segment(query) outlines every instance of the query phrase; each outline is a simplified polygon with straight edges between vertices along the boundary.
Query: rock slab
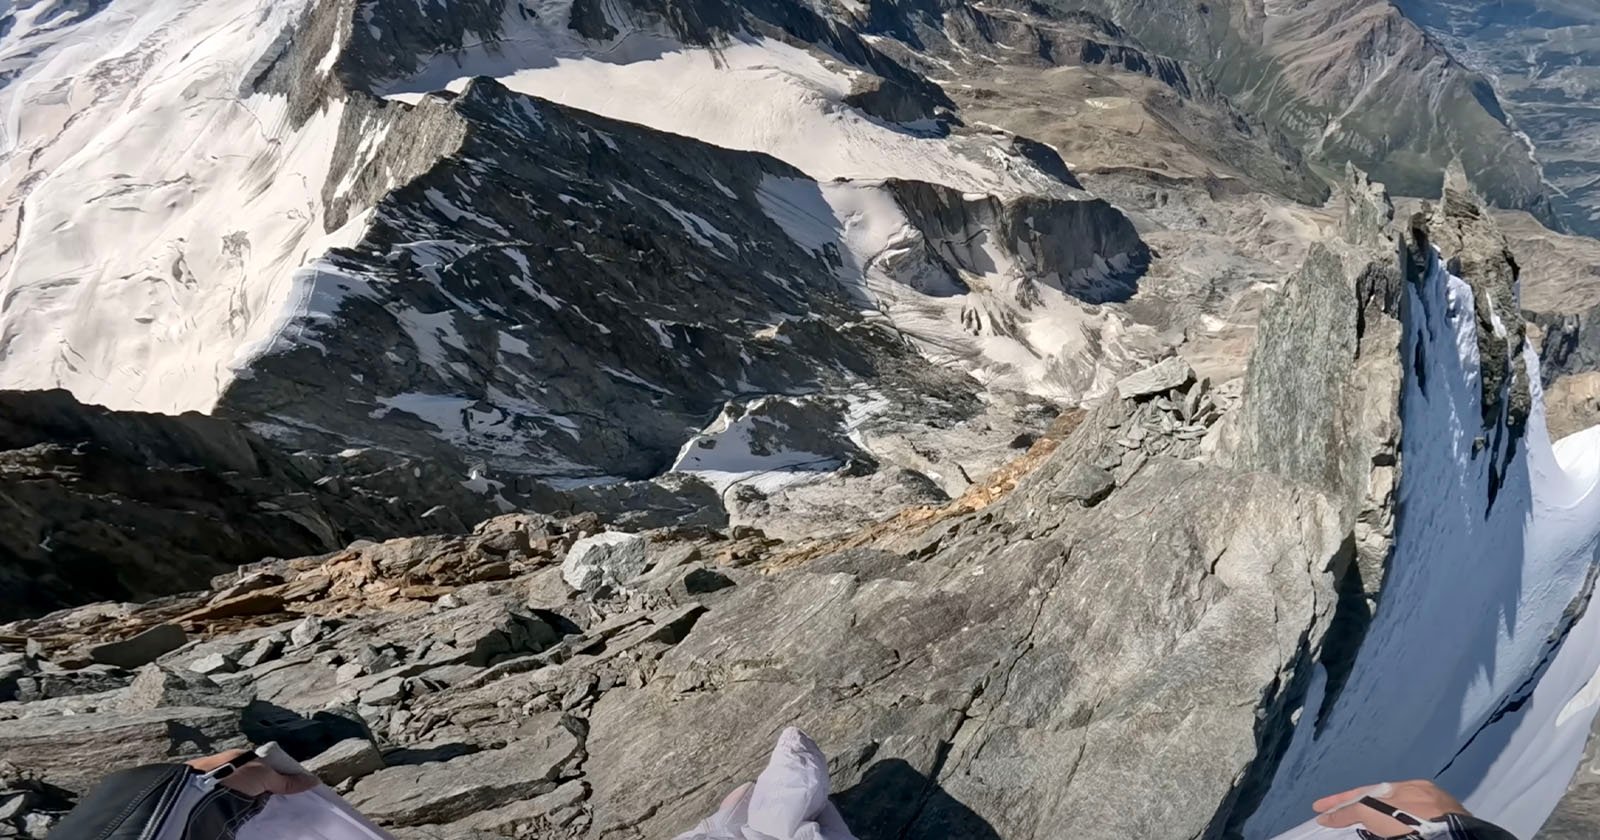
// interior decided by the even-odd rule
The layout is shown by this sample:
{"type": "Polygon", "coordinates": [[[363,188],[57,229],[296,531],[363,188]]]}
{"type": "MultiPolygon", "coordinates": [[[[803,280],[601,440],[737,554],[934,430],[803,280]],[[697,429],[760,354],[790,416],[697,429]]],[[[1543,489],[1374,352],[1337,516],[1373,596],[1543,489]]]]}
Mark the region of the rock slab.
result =
{"type": "Polygon", "coordinates": [[[608,532],[584,538],[573,545],[562,565],[563,579],[574,589],[593,593],[607,586],[615,587],[644,572],[647,566],[645,537],[617,532],[608,532]]]}
{"type": "Polygon", "coordinates": [[[96,662],[131,669],[145,665],[185,644],[188,638],[182,628],[173,624],[163,624],[151,628],[127,639],[94,646],[88,652],[91,659],[96,662]]]}

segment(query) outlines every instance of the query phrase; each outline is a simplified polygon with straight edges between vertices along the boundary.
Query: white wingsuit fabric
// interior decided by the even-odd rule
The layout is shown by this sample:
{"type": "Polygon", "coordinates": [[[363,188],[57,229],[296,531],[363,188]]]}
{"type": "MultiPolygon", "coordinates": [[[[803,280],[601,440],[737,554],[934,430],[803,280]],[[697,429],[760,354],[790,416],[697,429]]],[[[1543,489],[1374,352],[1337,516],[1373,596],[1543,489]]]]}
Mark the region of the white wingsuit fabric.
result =
{"type": "Polygon", "coordinates": [[[686,833],[679,835],[675,840],[857,840],[828,798],[830,785],[826,760],[817,745],[799,729],[790,726],[781,733],[769,762],[755,782],[740,786],[725,799],[717,812],[686,833]]]}

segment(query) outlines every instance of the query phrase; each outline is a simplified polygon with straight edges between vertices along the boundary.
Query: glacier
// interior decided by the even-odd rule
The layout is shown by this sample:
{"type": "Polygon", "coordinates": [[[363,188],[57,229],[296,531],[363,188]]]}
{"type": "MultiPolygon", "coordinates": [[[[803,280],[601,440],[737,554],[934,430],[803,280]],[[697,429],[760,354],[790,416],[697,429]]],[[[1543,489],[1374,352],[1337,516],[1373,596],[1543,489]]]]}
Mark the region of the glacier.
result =
{"type": "Polygon", "coordinates": [[[292,130],[285,96],[241,94],[257,56],[304,12],[305,2],[273,0],[229,3],[123,0],[34,27],[33,17],[50,12],[52,3],[26,6],[0,45],[0,63],[12,76],[0,92],[0,193],[6,197],[0,219],[0,388],[70,388],[81,399],[120,408],[167,412],[212,409],[222,389],[252,357],[273,344],[301,299],[296,271],[321,251],[354,242],[359,225],[326,231],[320,195],[341,117],[337,104],[292,130]]]}

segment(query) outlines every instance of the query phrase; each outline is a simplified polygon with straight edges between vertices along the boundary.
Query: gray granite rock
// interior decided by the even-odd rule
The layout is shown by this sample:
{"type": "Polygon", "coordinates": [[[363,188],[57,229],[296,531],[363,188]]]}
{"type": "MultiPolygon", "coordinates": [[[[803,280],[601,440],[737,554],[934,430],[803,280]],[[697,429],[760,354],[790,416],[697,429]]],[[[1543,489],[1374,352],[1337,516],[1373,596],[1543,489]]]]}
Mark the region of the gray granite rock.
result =
{"type": "Polygon", "coordinates": [[[114,642],[109,642],[91,647],[87,653],[96,662],[132,669],[146,664],[184,645],[188,639],[182,628],[172,624],[161,624],[143,631],[129,638],[114,642]]]}
{"type": "Polygon", "coordinates": [[[16,678],[15,699],[22,701],[34,701],[97,694],[125,687],[133,680],[133,674],[121,668],[107,665],[91,665],[81,668],[66,670],[55,668],[42,669],[16,678]]]}
{"type": "Polygon", "coordinates": [[[348,781],[357,780],[383,769],[385,764],[381,753],[371,741],[364,738],[351,738],[339,742],[321,753],[301,763],[304,768],[330,786],[336,786],[348,781]]]}
{"type": "Polygon", "coordinates": [[[139,669],[121,702],[123,708],[134,712],[149,711],[173,707],[206,707],[224,709],[241,709],[255,698],[246,685],[222,686],[206,676],[188,669],[174,671],[152,663],[139,669]]]}
{"type": "Polygon", "coordinates": [[[202,675],[222,674],[234,672],[238,669],[238,663],[226,653],[218,652],[203,656],[191,662],[187,666],[189,670],[202,675]]]}
{"type": "Polygon", "coordinates": [[[1194,381],[1195,374],[1189,364],[1180,357],[1173,356],[1159,362],[1155,365],[1128,376],[1118,381],[1117,388],[1119,396],[1125,399],[1134,399],[1151,396],[1187,386],[1194,381]]]}
{"type": "Polygon", "coordinates": [[[1049,495],[1052,500],[1077,503],[1090,508],[1102,501],[1116,488],[1116,480],[1109,471],[1087,464],[1079,464],[1066,474],[1062,481],[1049,495]]]}
{"type": "Polygon", "coordinates": [[[239,668],[248,669],[254,668],[279,656],[288,642],[285,634],[274,632],[260,638],[245,652],[238,659],[239,668]]]}
{"type": "Polygon", "coordinates": [[[295,647],[302,647],[312,644],[321,638],[326,628],[325,621],[315,616],[308,616],[295,626],[289,633],[289,642],[295,647]]]}
{"type": "Polygon", "coordinates": [[[501,749],[475,753],[441,762],[386,768],[362,779],[346,798],[359,810],[384,824],[402,826],[450,822],[469,815],[555,790],[558,778],[583,756],[581,739],[561,725],[556,716],[546,715],[539,722],[542,733],[530,738],[513,741],[501,749]]]}
{"type": "Polygon", "coordinates": [[[618,532],[609,532],[583,538],[572,546],[562,564],[563,579],[574,589],[592,593],[608,587],[616,587],[644,572],[647,566],[646,550],[648,542],[643,536],[618,532]]]}
{"type": "Polygon", "coordinates": [[[238,711],[197,707],[169,707],[146,711],[118,711],[0,721],[0,752],[7,760],[33,771],[44,781],[80,794],[90,789],[110,768],[124,768],[210,754],[244,744],[238,711]]]}

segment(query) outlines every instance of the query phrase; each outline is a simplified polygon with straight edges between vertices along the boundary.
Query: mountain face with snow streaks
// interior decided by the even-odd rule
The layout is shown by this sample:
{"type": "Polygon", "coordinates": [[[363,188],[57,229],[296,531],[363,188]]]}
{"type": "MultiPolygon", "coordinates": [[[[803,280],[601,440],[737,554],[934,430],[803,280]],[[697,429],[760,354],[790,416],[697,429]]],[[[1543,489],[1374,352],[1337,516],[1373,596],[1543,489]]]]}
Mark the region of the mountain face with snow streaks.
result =
{"type": "MultiPolygon", "coordinates": [[[[801,724],[833,758],[837,804],[862,838],[1328,837],[1304,808],[1316,796],[1387,778],[1433,778],[1521,836],[1576,814],[1567,780],[1596,745],[1600,450],[1594,429],[1552,441],[1535,344],[1567,349],[1562,364],[1587,365],[1559,305],[1525,321],[1523,285],[1541,284],[1480,198],[1550,217],[1540,167],[1490,86],[1393,7],[1359,0],[1268,2],[861,0],[29,0],[0,6],[0,389],[0,496],[0,577],[42,584],[0,607],[27,619],[0,628],[0,642],[44,640],[0,657],[0,750],[59,791],[81,793],[80,744],[35,737],[41,725],[97,735],[132,701],[181,717],[144,689],[217,654],[231,686],[320,725],[337,709],[397,753],[348,793],[385,825],[435,836],[666,837],[692,825],[765,760],[770,732],[801,724]],[[92,648],[169,623],[205,638],[130,671],[90,662],[92,648]],[[518,784],[483,791],[479,810],[435,798],[443,780],[502,759],[518,784]],[[1389,193],[1349,161],[1430,200],[1452,158],[1465,171],[1398,229],[1389,193]],[[645,571],[566,575],[606,531],[645,571]],[[76,585],[85,568],[115,583],[76,585]]],[[[1581,277],[1532,297],[1548,303],[1585,295],[1581,277]]]]}
{"type": "MultiPolygon", "coordinates": [[[[470,3],[441,11],[407,4],[327,2],[258,19],[247,32],[231,19],[205,35],[257,55],[215,72],[227,95],[192,106],[214,125],[271,112],[274,139],[259,149],[238,146],[254,160],[241,174],[267,185],[200,182],[189,172],[181,208],[148,215],[170,232],[175,212],[197,224],[215,217],[196,202],[243,200],[241,229],[219,240],[196,235],[148,240],[159,274],[140,284],[109,276],[114,261],[78,250],[69,265],[33,257],[13,262],[7,276],[4,374],[9,385],[68,385],[109,406],[213,409],[296,446],[382,445],[536,477],[650,477],[730,397],[807,391],[876,377],[876,357],[904,355],[899,337],[863,321],[858,312],[885,312],[913,342],[988,379],[1079,395],[1103,386],[1105,376],[1052,345],[1061,328],[1047,321],[1041,341],[1026,334],[1029,320],[1069,317],[1066,336],[1081,331],[1077,302],[1124,298],[1149,257],[1129,222],[1108,204],[1084,196],[1058,157],[1021,139],[933,120],[943,101],[935,88],[804,6],[776,3],[761,7],[470,3]],[[588,73],[658,83],[667,65],[696,78],[748,76],[794,95],[774,125],[734,140],[717,132],[749,124],[675,106],[647,116],[585,100],[584,92],[617,91],[588,73]],[[520,89],[669,130],[694,129],[741,154],[564,109],[520,89]],[[292,229],[280,230],[262,202],[275,192],[299,192],[292,229]],[[499,73],[501,81],[467,81],[441,97],[399,93],[453,86],[451,73],[499,73]],[[996,300],[968,282],[986,275],[1018,286],[1014,298],[996,300]],[[272,170],[287,144],[304,148],[305,172],[272,170]],[[107,282],[148,296],[131,315],[124,299],[93,293],[107,282]],[[831,145],[786,123],[805,118],[842,137],[831,145]],[[257,276],[259,259],[272,259],[270,284],[226,280],[257,276]],[[848,148],[855,157],[823,161],[803,151],[848,148]],[[840,175],[878,179],[851,185],[818,183],[840,175]],[[898,269],[878,271],[881,256],[890,255],[898,269]],[[226,319],[197,313],[226,306],[226,319]],[[146,351],[129,353],[128,332],[146,351]]],[[[19,208],[19,250],[47,223],[87,231],[126,208],[128,197],[96,197],[84,206],[65,182],[91,174],[77,167],[45,174],[19,208]]],[[[191,15],[158,32],[157,48],[176,51],[180,23],[198,29],[211,21],[191,15]]],[[[39,85],[25,74],[10,95],[27,102],[39,85]]],[[[715,89],[700,95],[707,108],[722,107],[715,89]]]]}

